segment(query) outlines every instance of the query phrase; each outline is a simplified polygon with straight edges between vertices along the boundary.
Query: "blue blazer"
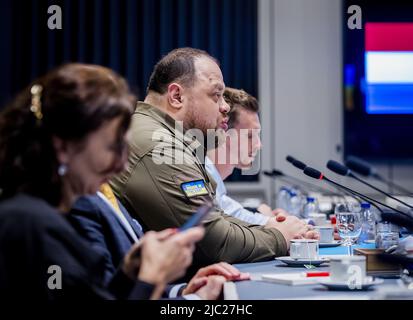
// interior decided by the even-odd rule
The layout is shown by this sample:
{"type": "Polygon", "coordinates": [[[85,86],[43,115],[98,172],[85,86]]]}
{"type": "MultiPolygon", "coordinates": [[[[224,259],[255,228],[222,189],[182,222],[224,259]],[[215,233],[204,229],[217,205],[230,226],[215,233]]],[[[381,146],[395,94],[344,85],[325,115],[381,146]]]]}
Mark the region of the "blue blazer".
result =
{"type": "MultiPolygon", "coordinates": [[[[94,249],[104,256],[105,260],[106,268],[105,280],[109,280],[112,276],[128,251],[135,242],[131,235],[109,205],[96,194],[80,197],[74,205],[69,216],[69,219],[75,229],[88,241],[89,241],[94,249]]],[[[118,202],[121,210],[131,226],[138,239],[143,235],[142,229],[138,222],[132,218],[120,202],[118,202]]]]}
{"type": "MultiPolygon", "coordinates": [[[[96,194],[80,197],[73,206],[68,218],[74,228],[80,234],[90,243],[92,247],[104,257],[105,265],[105,284],[109,282],[113,277],[124,257],[135,241],[126,228],[114,212],[112,207],[108,204],[96,194]]],[[[119,206],[125,217],[128,221],[138,239],[143,236],[142,228],[138,222],[132,218],[122,204],[118,201],[119,206]]],[[[168,297],[169,293],[174,286],[168,285],[165,290],[164,297],[168,297]]]]}

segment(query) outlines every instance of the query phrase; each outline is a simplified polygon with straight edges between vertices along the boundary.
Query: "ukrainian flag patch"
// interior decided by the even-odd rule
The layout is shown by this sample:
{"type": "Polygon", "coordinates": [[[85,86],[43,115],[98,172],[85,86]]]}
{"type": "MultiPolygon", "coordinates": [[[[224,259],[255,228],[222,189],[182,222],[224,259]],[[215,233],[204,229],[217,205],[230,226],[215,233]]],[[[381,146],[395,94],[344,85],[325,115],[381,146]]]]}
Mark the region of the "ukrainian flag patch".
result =
{"type": "Polygon", "coordinates": [[[184,183],[181,184],[181,188],[182,190],[188,198],[190,198],[198,196],[208,195],[209,193],[205,186],[205,181],[203,180],[195,180],[197,181],[192,181],[184,183]]]}

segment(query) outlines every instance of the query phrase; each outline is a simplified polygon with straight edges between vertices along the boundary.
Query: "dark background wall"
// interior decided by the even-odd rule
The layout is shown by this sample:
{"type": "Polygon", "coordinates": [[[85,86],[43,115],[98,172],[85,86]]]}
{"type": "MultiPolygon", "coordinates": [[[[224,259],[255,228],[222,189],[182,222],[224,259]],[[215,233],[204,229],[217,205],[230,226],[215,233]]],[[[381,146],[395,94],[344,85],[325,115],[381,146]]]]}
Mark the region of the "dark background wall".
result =
{"type": "Polygon", "coordinates": [[[19,90],[25,87],[31,80],[63,62],[82,62],[99,64],[112,68],[127,78],[134,91],[143,99],[149,76],[154,64],[165,54],[174,48],[188,46],[204,49],[220,60],[227,86],[242,88],[254,95],[257,95],[257,5],[255,0],[52,0],[1,0],[0,5],[0,37],[1,41],[0,62],[0,105],[2,106],[19,90]],[[58,5],[62,8],[63,26],[62,30],[48,30],[47,23],[49,16],[47,10],[50,5],[58,5]]]}
{"type": "MultiPolygon", "coordinates": [[[[206,50],[220,61],[226,85],[243,89],[257,97],[257,0],[52,0],[0,0],[0,109],[20,90],[26,86],[35,78],[45,73],[52,68],[66,62],[80,62],[104,65],[115,70],[126,78],[134,92],[142,99],[153,66],[160,58],[174,48],[188,46],[206,50]],[[47,22],[50,16],[47,12],[50,5],[59,5],[62,10],[62,30],[49,30],[47,22]]],[[[237,171],[229,180],[257,180],[257,176],[242,176],[237,171]]]]}
{"type": "MultiPolygon", "coordinates": [[[[347,26],[347,12],[343,10],[344,15],[343,34],[344,92],[344,108],[343,112],[344,134],[344,156],[355,155],[380,164],[400,164],[413,165],[413,150],[411,146],[413,139],[413,114],[370,114],[366,112],[366,103],[367,87],[365,71],[365,24],[370,22],[377,23],[413,23],[413,2],[402,0],[385,1],[369,0],[358,1],[350,0],[344,0],[344,8],[354,4],[360,5],[363,13],[363,30],[350,30],[347,26]]],[[[392,99],[396,107],[398,95],[394,95],[392,99]]],[[[409,97],[410,104],[413,108],[413,97],[409,97]]],[[[399,36],[395,33],[394,37],[399,36]]]]}

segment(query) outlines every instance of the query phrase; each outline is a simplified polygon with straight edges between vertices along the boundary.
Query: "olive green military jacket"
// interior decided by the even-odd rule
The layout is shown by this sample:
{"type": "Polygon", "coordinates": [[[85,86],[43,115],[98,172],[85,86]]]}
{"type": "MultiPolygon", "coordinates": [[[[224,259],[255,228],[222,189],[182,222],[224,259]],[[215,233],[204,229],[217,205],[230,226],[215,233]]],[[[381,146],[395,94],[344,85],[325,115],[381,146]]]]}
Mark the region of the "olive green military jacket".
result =
{"type": "MultiPolygon", "coordinates": [[[[131,132],[130,153],[126,170],[111,181],[111,185],[116,195],[129,211],[131,215],[140,221],[146,230],[160,230],[168,228],[181,226],[196,211],[198,207],[209,202],[214,202],[216,185],[203,166],[203,156],[196,153],[204,149],[197,140],[190,138],[183,132],[181,124],[160,110],[145,103],[139,102],[132,119],[131,132]]],[[[285,255],[287,251],[286,241],[283,236],[278,230],[255,225],[251,225],[228,215],[217,208],[208,218],[205,222],[205,238],[198,243],[194,256],[194,262],[199,266],[222,261],[233,263],[250,262],[268,260],[281,255],[285,255]]]]}

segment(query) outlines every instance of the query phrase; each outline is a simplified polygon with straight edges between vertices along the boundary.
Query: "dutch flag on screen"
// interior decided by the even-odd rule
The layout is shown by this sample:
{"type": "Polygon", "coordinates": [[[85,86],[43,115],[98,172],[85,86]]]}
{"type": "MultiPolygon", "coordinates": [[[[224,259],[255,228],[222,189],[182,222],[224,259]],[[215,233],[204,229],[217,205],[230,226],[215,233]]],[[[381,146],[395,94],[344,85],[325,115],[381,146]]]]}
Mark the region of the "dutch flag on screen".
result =
{"type": "Polygon", "coordinates": [[[366,88],[366,112],[370,114],[413,114],[413,23],[366,23],[365,28],[365,66],[366,88]]]}

